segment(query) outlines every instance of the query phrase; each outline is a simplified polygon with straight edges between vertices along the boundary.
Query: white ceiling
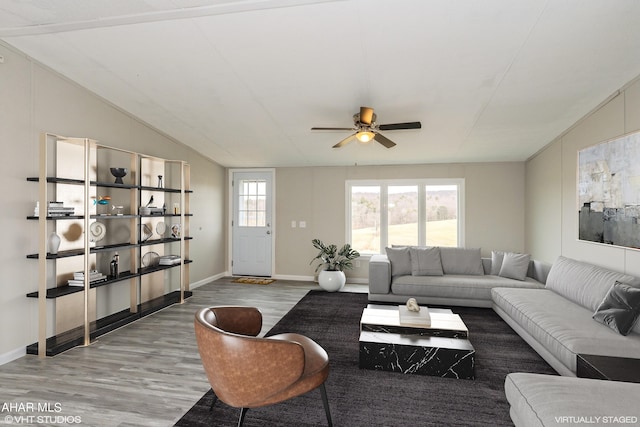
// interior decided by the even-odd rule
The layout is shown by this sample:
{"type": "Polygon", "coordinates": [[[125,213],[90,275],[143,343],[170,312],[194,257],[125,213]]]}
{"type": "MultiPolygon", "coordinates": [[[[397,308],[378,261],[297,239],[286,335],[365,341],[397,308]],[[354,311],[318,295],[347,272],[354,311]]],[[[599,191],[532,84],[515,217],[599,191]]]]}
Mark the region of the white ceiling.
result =
{"type": "Polygon", "coordinates": [[[535,153],[620,88],[640,74],[640,1],[634,0],[323,0],[0,0],[0,38],[147,123],[223,165],[231,167],[392,164],[449,162],[522,161],[535,153]],[[423,129],[381,132],[399,145],[389,150],[378,144],[361,145],[354,142],[339,150],[330,148],[350,133],[310,131],[311,126],[349,127],[360,106],[374,107],[380,124],[421,120],[423,129]]]}

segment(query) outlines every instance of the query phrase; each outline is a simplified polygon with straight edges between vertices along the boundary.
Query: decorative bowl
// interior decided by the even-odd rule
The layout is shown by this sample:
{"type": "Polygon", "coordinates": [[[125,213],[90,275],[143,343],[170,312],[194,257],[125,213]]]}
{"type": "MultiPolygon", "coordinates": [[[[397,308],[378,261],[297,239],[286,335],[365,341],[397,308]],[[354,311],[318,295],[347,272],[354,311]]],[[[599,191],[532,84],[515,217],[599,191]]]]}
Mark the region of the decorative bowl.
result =
{"type": "Polygon", "coordinates": [[[128,173],[128,169],[126,168],[117,168],[111,167],[110,170],[111,174],[116,178],[115,183],[118,184],[124,184],[122,178],[128,173]]]}

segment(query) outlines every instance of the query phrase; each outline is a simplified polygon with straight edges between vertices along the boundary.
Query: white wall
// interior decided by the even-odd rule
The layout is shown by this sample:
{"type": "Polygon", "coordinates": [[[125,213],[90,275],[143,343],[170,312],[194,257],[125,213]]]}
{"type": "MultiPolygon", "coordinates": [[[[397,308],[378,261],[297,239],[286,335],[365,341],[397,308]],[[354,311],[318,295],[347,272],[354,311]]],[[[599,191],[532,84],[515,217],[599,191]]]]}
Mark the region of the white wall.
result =
{"type": "MultiPolygon", "coordinates": [[[[345,180],[359,179],[465,178],[465,247],[481,247],[484,256],[490,256],[491,249],[524,252],[525,244],[524,228],[525,214],[525,168],[523,162],[508,163],[432,164],[425,165],[280,168],[276,169],[276,275],[304,277],[313,276],[314,266],[309,264],[316,252],[311,245],[312,238],[319,238],[327,243],[343,244],[346,240],[345,180]],[[291,221],[306,221],[307,228],[291,228],[291,221]]],[[[359,269],[347,272],[350,278],[368,278],[367,263],[363,261],[359,269]]]]}
{"type": "Polygon", "coordinates": [[[526,209],[527,213],[526,222],[527,249],[536,258],[552,262],[560,255],[592,263],[619,271],[640,276],[640,251],[636,250],[582,241],[578,240],[578,212],[576,186],[577,178],[577,158],[579,150],[632,132],[640,130],[640,78],[621,89],[619,95],[605,103],[592,113],[584,118],[526,163],[527,190],[526,209]]]}
{"type": "Polygon", "coordinates": [[[95,138],[103,144],[165,158],[186,160],[191,166],[191,182],[194,192],[190,199],[192,213],[190,253],[194,261],[190,266],[190,283],[204,281],[225,271],[225,249],[224,209],[225,169],[110,105],[91,93],[54,73],[4,44],[0,43],[0,53],[5,59],[0,68],[0,136],[2,149],[0,172],[2,183],[2,225],[4,242],[0,256],[2,263],[0,278],[0,364],[23,353],[25,346],[37,341],[37,300],[24,295],[37,289],[37,262],[25,258],[25,254],[37,252],[37,225],[35,221],[27,221],[25,217],[33,212],[38,190],[37,185],[26,181],[26,177],[38,175],[38,142],[41,131],[67,136],[95,138]]]}

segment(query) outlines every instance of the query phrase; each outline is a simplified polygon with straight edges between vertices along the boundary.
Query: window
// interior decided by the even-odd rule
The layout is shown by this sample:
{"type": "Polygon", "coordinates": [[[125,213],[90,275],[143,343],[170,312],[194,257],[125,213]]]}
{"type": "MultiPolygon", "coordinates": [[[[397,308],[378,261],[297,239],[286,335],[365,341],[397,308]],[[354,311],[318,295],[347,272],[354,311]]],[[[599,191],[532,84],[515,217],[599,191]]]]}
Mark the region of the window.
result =
{"type": "Polygon", "coordinates": [[[264,227],[266,222],[266,182],[263,180],[241,180],[239,190],[239,198],[238,202],[239,210],[238,226],[243,227],[264,227]]]}
{"type": "Polygon", "coordinates": [[[445,180],[404,180],[382,181],[347,181],[348,228],[347,233],[348,240],[354,248],[363,254],[383,253],[385,247],[395,245],[461,246],[463,241],[462,224],[464,179],[447,179],[445,180]]]}

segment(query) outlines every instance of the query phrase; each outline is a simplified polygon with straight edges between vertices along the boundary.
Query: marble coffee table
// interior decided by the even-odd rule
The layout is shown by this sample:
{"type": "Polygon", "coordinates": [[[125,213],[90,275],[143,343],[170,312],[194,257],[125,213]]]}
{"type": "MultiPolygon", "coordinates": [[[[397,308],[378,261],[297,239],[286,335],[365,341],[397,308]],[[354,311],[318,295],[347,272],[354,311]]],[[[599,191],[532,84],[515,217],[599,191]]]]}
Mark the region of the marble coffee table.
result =
{"type": "Polygon", "coordinates": [[[421,326],[411,326],[400,324],[398,306],[369,304],[362,313],[359,343],[359,368],[379,370],[462,379],[475,379],[475,351],[468,338],[468,330],[460,316],[447,309],[428,308],[432,323],[429,327],[421,326]]]}

